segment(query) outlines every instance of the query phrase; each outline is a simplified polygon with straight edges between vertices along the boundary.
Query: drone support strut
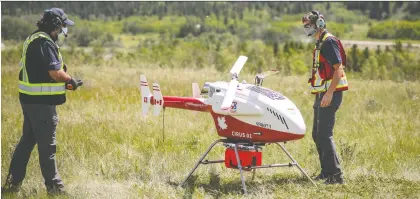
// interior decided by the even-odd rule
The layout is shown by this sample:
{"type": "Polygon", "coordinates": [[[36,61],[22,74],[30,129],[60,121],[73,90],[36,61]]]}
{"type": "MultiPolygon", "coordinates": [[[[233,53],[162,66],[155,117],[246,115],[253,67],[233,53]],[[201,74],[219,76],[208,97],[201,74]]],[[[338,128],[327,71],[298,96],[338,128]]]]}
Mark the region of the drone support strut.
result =
{"type": "MultiPolygon", "coordinates": [[[[195,166],[190,172],[181,185],[181,186],[185,186],[184,185],[191,176],[193,173],[197,168],[200,164],[206,164],[215,163],[219,163],[218,161],[203,161],[203,160],[207,155],[210,151],[217,143],[225,141],[224,139],[219,139],[212,143],[205,153],[203,155],[198,161],[195,166]]],[[[219,162],[221,163],[223,162],[219,162]]]]}
{"type": "Polygon", "coordinates": [[[234,146],[234,149],[237,162],[239,171],[240,171],[240,173],[242,184],[242,192],[245,194],[247,194],[246,188],[245,181],[243,174],[241,163],[238,153],[238,144],[237,142],[234,146]]]}
{"type": "MultiPolygon", "coordinates": [[[[285,148],[284,146],[279,143],[274,143],[280,146],[284,153],[289,157],[292,162],[287,164],[274,164],[268,165],[254,166],[246,167],[246,169],[252,169],[255,176],[255,169],[266,168],[283,167],[287,167],[296,166],[301,172],[304,176],[308,178],[310,182],[314,184],[316,186],[315,182],[308,175],[291,155],[285,148]]],[[[232,143],[225,139],[219,139],[212,143],[207,150],[201,157],[197,162],[194,167],[189,173],[180,186],[184,186],[188,180],[200,164],[207,164],[222,163],[225,161],[223,160],[204,160],[204,159],[214,146],[218,143],[222,142],[227,143],[232,143]]],[[[240,172],[241,179],[242,185],[242,193],[246,194],[247,193],[244,176],[243,173],[243,169],[238,153],[238,148],[239,142],[235,142],[234,144],[234,148],[236,159],[238,164],[238,168],[240,172]]]]}
{"type": "Polygon", "coordinates": [[[301,167],[297,162],[285,148],[285,147],[278,143],[275,144],[279,145],[286,154],[293,162],[292,164],[294,164],[302,173],[303,174],[316,186],[316,184],[309,176],[301,167]]]}

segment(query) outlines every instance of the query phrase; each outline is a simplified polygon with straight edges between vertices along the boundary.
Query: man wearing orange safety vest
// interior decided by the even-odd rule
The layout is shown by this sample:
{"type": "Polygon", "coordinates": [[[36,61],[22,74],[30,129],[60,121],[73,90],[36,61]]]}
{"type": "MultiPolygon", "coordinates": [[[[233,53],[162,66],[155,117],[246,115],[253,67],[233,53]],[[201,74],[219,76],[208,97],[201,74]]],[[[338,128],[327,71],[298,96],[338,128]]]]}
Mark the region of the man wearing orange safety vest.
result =
{"type": "Polygon", "coordinates": [[[311,77],[308,82],[312,94],[315,94],[313,127],[312,134],[318,153],[321,166],[321,173],[314,179],[319,180],[326,180],[324,184],[343,184],[344,182],[339,159],[336,151],[336,147],[333,140],[333,131],[335,120],[335,114],[341,104],[343,96],[343,91],[348,90],[348,85],[344,69],[346,62],[346,55],[343,47],[339,39],[334,36],[326,30],[326,23],[323,15],[316,11],[312,11],[302,17],[302,22],[307,36],[313,36],[317,40],[315,48],[313,52],[313,63],[311,77]]]}

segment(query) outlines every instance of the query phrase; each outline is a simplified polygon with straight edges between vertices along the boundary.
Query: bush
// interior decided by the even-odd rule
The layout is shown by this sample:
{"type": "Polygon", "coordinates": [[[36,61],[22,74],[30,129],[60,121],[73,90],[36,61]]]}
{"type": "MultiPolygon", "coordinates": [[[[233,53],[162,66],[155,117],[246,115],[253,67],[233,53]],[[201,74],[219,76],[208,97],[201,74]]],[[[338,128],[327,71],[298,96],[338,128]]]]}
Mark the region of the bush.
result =
{"type": "MultiPolygon", "coordinates": [[[[75,42],[80,46],[86,47],[94,41],[99,39],[105,35],[107,35],[105,33],[99,30],[94,28],[90,28],[89,26],[81,27],[77,27],[75,26],[72,34],[75,42]]],[[[107,33],[108,37],[107,36],[108,40],[110,37],[109,38],[110,33],[107,33]]]]}
{"type": "Polygon", "coordinates": [[[341,37],[345,35],[347,33],[352,31],[352,26],[349,24],[344,24],[332,22],[327,22],[327,28],[329,32],[330,32],[337,37],[341,37]]]}
{"type": "MultiPolygon", "coordinates": [[[[122,27],[122,32],[127,33],[133,34],[146,33],[163,33],[165,32],[174,33],[178,32],[180,28],[187,22],[186,17],[167,16],[160,19],[156,16],[149,17],[143,16],[134,16],[126,18],[122,22],[123,26],[122,27]]],[[[195,16],[191,18],[196,18],[195,16]]]]}
{"type": "Polygon", "coordinates": [[[2,39],[7,40],[22,40],[27,39],[25,38],[36,29],[36,26],[27,21],[20,18],[15,17],[3,16],[2,18],[1,25],[1,29],[2,39]]]}
{"type": "Polygon", "coordinates": [[[124,22],[123,25],[123,32],[128,33],[130,33],[134,35],[135,34],[137,34],[141,32],[141,30],[139,26],[137,26],[136,22],[124,22]]]}
{"type": "Polygon", "coordinates": [[[364,15],[359,11],[351,11],[343,7],[338,7],[333,9],[332,9],[328,12],[325,15],[327,24],[332,21],[339,23],[353,24],[358,23],[366,23],[366,22],[368,19],[368,17],[364,15]]]}
{"type": "Polygon", "coordinates": [[[381,23],[380,23],[370,28],[368,32],[368,37],[372,38],[383,39],[408,39],[419,40],[420,38],[420,21],[386,21],[381,23]]]}
{"type": "Polygon", "coordinates": [[[18,67],[20,60],[23,48],[23,45],[19,43],[18,48],[15,48],[4,50],[1,51],[1,65],[3,66],[9,64],[14,65],[17,67],[18,67]]]}

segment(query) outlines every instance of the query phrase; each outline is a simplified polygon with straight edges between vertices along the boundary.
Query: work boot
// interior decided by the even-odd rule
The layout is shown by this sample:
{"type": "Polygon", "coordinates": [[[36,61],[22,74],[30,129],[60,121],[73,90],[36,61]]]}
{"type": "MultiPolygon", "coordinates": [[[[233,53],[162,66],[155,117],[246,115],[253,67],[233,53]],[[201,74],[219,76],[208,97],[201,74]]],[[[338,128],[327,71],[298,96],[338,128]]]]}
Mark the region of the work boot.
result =
{"type": "Polygon", "coordinates": [[[69,196],[69,194],[65,191],[64,190],[64,186],[60,185],[56,186],[58,185],[54,185],[52,186],[47,186],[47,191],[48,195],[53,196],[69,196]]]}
{"type": "Polygon", "coordinates": [[[345,184],[342,174],[343,173],[336,173],[338,174],[328,175],[326,181],[323,183],[327,185],[332,184],[345,184]]]}
{"type": "Polygon", "coordinates": [[[2,195],[5,194],[9,194],[18,193],[20,190],[20,185],[15,185],[6,183],[1,189],[1,193],[2,195]]]}
{"type": "Polygon", "coordinates": [[[327,179],[327,176],[325,174],[321,173],[319,175],[314,178],[314,180],[323,180],[327,179]]]}

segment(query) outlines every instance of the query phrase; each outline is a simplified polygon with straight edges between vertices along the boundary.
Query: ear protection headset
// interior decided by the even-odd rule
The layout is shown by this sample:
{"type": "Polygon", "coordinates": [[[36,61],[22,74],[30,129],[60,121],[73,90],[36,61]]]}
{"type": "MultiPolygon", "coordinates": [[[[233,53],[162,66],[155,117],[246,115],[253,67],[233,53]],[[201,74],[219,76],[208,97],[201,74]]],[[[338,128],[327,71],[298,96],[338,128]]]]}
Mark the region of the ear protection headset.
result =
{"type": "Polygon", "coordinates": [[[51,22],[53,26],[57,27],[55,28],[60,28],[61,26],[62,24],[63,26],[63,20],[62,22],[61,16],[60,16],[56,13],[49,9],[44,11],[44,18],[47,22],[51,22]]]}
{"type": "MultiPolygon", "coordinates": [[[[63,20],[61,16],[50,9],[44,11],[44,17],[43,15],[44,20],[46,23],[51,25],[55,28],[61,28],[62,25],[66,26],[65,25],[65,23],[63,23],[63,20]]],[[[61,30],[65,37],[67,37],[67,33],[65,31],[61,30]]]]}
{"type": "Polygon", "coordinates": [[[315,22],[316,28],[319,29],[323,29],[327,26],[326,25],[323,15],[322,15],[317,11],[314,10],[310,12],[317,17],[317,18],[315,22]]]}

